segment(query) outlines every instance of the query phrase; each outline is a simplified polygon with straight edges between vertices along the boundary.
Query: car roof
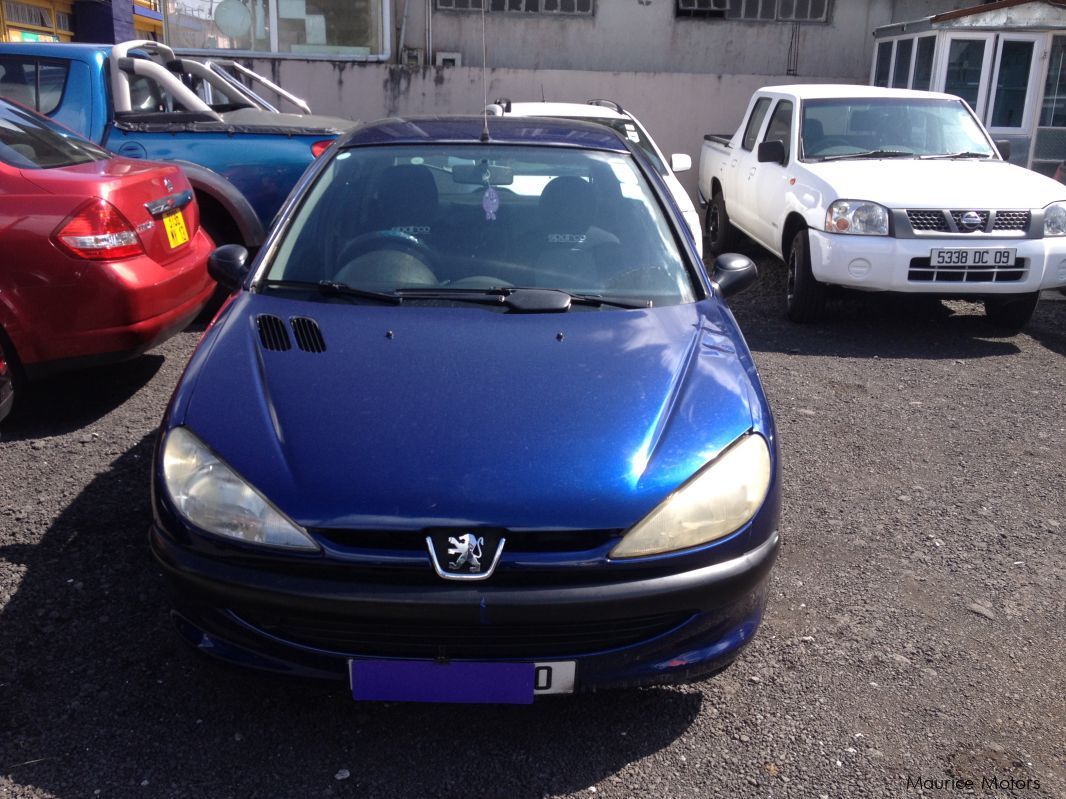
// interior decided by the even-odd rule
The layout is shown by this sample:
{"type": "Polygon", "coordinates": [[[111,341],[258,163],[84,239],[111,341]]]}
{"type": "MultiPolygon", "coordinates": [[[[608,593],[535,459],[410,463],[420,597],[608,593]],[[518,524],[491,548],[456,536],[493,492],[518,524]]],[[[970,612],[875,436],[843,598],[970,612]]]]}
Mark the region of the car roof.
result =
{"type": "Polygon", "coordinates": [[[762,87],[761,92],[791,95],[801,100],[846,98],[851,99],[892,98],[925,99],[944,99],[959,100],[956,96],[942,93],[894,88],[888,88],[851,84],[794,84],[762,87]]]}
{"type": "Polygon", "coordinates": [[[618,112],[606,106],[583,103],[555,102],[512,102],[509,109],[504,115],[605,119],[630,119],[630,115],[618,112]]]}
{"type": "Polygon", "coordinates": [[[52,56],[75,60],[92,60],[102,53],[106,54],[110,52],[111,45],[105,44],[60,43],[52,42],[44,43],[38,42],[19,42],[15,43],[0,43],[0,52],[16,53],[21,52],[32,53],[36,56],[45,57],[52,56]]]}
{"type": "MultiPolygon", "coordinates": [[[[570,147],[621,152],[629,152],[626,144],[617,133],[601,125],[577,120],[540,117],[504,117],[488,115],[489,143],[496,143],[570,147]]],[[[432,116],[383,119],[356,127],[341,139],[340,147],[392,144],[459,143],[481,143],[486,118],[480,115],[472,116],[432,116]]]]}

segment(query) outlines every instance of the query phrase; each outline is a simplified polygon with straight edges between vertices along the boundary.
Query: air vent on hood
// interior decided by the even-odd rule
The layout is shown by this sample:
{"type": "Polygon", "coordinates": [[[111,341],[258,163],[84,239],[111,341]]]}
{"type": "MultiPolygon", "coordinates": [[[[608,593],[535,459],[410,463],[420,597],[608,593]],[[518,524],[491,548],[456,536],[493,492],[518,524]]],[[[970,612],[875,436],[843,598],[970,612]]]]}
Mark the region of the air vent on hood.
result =
{"type": "Polygon", "coordinates": [[[326,347],[320,328],[315,320],[307,317],[294,317],[290,320],[297,344],[302,351],[313,353],[320,353],[325,351],[326,347]]]}
{"type": "Polygon", "coordinates": [[[283,351],[291,350],[291,342],[282,319],[276,316],[264,314],[257,317],[257,325],[262,345],[266,350],[283,351]]]}

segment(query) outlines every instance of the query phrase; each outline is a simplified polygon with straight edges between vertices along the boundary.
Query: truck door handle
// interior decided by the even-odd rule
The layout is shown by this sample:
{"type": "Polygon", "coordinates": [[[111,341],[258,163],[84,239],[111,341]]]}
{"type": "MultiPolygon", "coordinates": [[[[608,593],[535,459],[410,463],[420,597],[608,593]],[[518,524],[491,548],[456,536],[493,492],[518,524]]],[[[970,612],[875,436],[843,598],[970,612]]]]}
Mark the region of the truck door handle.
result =
{"type": "Polygon", "coordinates": [[[749,171],[749,177],[753,176],[756,174],[757,168],[758,167],[752,167],[749,171]]]}

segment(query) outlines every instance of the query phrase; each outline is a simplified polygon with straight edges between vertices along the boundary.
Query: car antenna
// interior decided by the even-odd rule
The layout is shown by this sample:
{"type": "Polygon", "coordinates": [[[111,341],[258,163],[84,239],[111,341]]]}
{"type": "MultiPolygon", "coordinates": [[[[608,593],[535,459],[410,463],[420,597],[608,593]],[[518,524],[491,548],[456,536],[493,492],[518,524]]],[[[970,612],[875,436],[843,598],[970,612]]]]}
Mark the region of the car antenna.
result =
{"type": "Polygon", "coordinates": [[[480,139],[481,142],[488,142],[490,138],[488,123],[487,62],[486,7],[485,0],[482,0],[481,7],[482,37],[483,54],[482,63],[483,103],[483,129],[480,139]]]}

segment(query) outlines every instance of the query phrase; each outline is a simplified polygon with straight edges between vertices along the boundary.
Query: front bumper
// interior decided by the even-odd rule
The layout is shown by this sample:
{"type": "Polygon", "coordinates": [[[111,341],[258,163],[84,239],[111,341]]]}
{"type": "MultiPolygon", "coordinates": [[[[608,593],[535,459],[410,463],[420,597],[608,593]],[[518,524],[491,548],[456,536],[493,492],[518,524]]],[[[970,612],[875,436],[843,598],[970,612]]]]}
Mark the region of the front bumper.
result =
{"type": "Polygon", "coordinates": [[[345,678],[349,657],[440,658],[466,660],[577,661],[576,690],[689,681],[725,668],[753,636],[761,620],[770,571],[779,547],[778,533],[744,554],[715,564],[673,574],[615,582],[565,586],[466,584],[351,583],[337,576],[310,577],[266,572],[192,552],[153,527],[150,536],[152,550],[172,586],[179,633],[202,652],[235,663],[275,672],[333,678],[345,678]]]}
{"type": "Polygon", "coordinates": [[[1031,239],[1027,238],[940,238],[932,236],[905,238],[832,234],[811,228],[809,232],[811,265],[814,276],[821,282],[867,290],[971,296],[1027,293],[1066,285],[1066,238],[1031,239]],[[922,262],[929,260],[931,250],[941,248],[983,249],[992,248],[1011,248],[1016,250],[1017,262],[1025,266],[1020,280],[1016,274],[991,275],[988,270],[971,269],[972,274],[962,276],[945,269],[934,281],[922,262]]]}

